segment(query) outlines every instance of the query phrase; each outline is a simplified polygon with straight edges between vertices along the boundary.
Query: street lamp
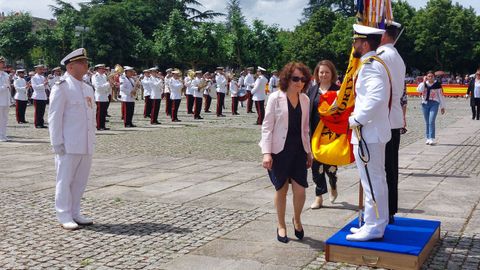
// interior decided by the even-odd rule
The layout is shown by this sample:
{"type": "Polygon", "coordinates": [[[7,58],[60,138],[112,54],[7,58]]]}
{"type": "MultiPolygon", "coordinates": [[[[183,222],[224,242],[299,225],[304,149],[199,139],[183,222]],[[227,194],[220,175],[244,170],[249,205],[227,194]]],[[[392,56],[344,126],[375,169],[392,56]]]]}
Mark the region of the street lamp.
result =
{"type": "Polygon", "coordinates": [[[83,49],[84,45],[84,34],[82,34],[89,31],[89,27],[81,26],[75,26],[75,36],[77,37],[81,36],[81,42],[82,46],[81,46],[83,49]]]}

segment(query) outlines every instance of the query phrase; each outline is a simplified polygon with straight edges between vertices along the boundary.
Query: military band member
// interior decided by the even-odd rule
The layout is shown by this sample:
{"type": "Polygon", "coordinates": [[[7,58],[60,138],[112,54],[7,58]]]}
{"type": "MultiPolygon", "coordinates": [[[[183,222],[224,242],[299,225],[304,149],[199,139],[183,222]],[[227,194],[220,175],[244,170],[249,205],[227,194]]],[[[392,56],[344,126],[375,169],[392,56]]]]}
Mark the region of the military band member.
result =
{"type": "Polygon", "coordinates": [[[6,132],[8,120],[8,112],[10,104],[10,100],[11,96],[10,89],[11,88],[9,75],[4,71],[5,63],[5,58],[0,55],[0,142],[4,142],[8,141],[8,137],[6,136],[6,132]]]}
{"type": "Polygon", "coordinates": [[[35,128],[48,128],[44,124],[44,118],[45,110],[47,102],[47,95],[46,90],[48,86],[48,80],[43,76],[44,72],[44,65],[38,65],[34,67],[36,73],[31,80],[31,84],[33,89],[33,93],[32,98],[34,102],[34,122],[35,128]]]}
{"type": "Polygon", "coordinates": [[[194,78],[194,71],[190,69],[190,70],[187,71],[187,76],[185,76],[184,80],[184,84],[186,88],[185,94],[186,98],[187,114],[193,114],[194,98],[194,91],[191,86],[192,81],[194,78]]]}
{"type": "Polygon", "coordinates": [[[402,98],[405,88],[405,81],[406,67],[402,58],[393,44],[398,36],[400,24],[393,23],[386,26],[386,30],[382,37],[381,45],[377,50],[378,55],[386,64],[391,74],[392,86],[392,101],[389,116],[392,138],[386,145],[385,164],[386,176],[388,188],[389,212],[389,223],[394,223],[394,216],[398,211],[398,166],[399,160],[398,160],[400,140],[400,130],[405,127],[405,120],[404,109],[402,105],[402,98]]]}
{"type": "Polygon", "coordinates": [[[17,77],[14,81],[14,85],[16,92],[14,98],[16,102],[16,117],[17,123],[21,124],[28,123],[25,118],[25,114],[27,106],[28,100],[28,90],[30,86],[30,83],[27,83],[25,79],[24,80],[25,71],[24,69],[20,69],[15,73],[17,73],[17,77]]]}
{"type": "Polygon", "coordinates": [[[192,81],[192,85],[191,86],[193,90],[194,102],[194,119],[203,119],[200,115],[201,110],[202,106],[203,94],[204,89],[207,85],[207,84],[206,80],[202,78],[202,71],[196,71],[195,73],[195,77],[192,81]]]}
{"type": "Polygon", "coordinates": [[[217,117],[225,117],[225,115],[223,115],[223,110],[225,97],[227,90],[227,79],[224,74],[224,68],[222,67],[217,67],[217,73],[215,78],[216,84],[217,101],[216,112],[217,117]]]}
{"type": "Polygon", "coordinates": [[[143,114],[144,118],[150,118],[152,108],[151,99],[151,81],[152,83],[150,70],[144,70],[143,72],[144,76],[141,82],[143,88],[144,102],[144,110],[143,114]]]}
{"type": "Polygon", "coordinates": [[[204,112],[206,113],[210,113],[211,112],[210,109],[212,98],[210,94],[212,91],[212,93],[215,91],[216,87],[215,83],[213,80],[212,75],[208,72],[207,71],[204,75],[205,81],[206,79],[207,85],[203,93],[203,96],[205,100],[204,112]]]}
{"type": "Polygon", "coordinates": [[[61,80],[53,86],[48,118],[51,144],[55,153],[56,177],[55,206],[58,221],[64,229],[74,230],[83,225],[90,225],[94,222],[81,214],[81,199],[86,187],[90,172],[95,142],[95,111],[94,92],[93,88],[82,80],[83,75],[88,71],[88,65],[86,51],[82,48],[76,50],[69,54],[61,61],[61,65],[66,65],[67,72],[61,80]]]}
{"type": "Polygon", "coordinates": [[[235,74],[231,79],[229,86],[232,102],[232,115],[239,115],[238,111],[238,107],[239,99],[238,97],[239,85],[235,76],[235,74]]]}
{"type": "Polygon", "coordinates": [[[96,73],[92,77],[92,84],[95,90],[95,99],[97,107],[96,114],[96,126],[97,130],[108,130],[110,129],[105,127],[107,111],[109,102],[109,95],[111,92],[111,85],[107,78],[106,72],[104,64],[99,64],[95,66],[96,73]]]}
{"type": "Polygon", "coordinates": [[[152,108],[150,116],[151,119],[150,122],[152,125],[161,124],[158,120],[158,116],[162,98],[162,96],[164,88],[164,79],[161,73],[158,72],[157,68],[151,68],[150,70],[152,74],[151,79],[151,96],[150,96],[152,103],[152,108]]]}
{"type": "MultiPolygon", "coordinates": [[[[238,80],[239,90],[239,92],[245,93],[246,96],[245,76],[247,74],[246,70],[240,72],[240,76],[238,80]]],[[[242,109],[243,107],[243,98],[241,102],[239,96],[239,101],[241,105],[242,109]]]]}
{"type": "Polygon", "coordinates": [[[354,147],[355,160],[360,176],[362,186],[365,192],[365,207],[364,218],[365,224],[359,228],[351,228],[352,234],[347,235],[346,239],[352,241],[367,241],[383,237],[385,229],[388,223],[389,214],[388,207],[388,192],[385,169],[385,145],[391,138],[391,131],[389,117],[390,84],[388,70],[376,56],[376,50],[380,44],[381,38],[385,30],[354,24],[353,57],[360,58],[361,64],[358,69],[354,84],[356,93],[354,110],[349,119],[349,124],[354,130],[351,141],[354,147]],[[361,154],[358,149],[363,150],[368,156],[361,154]],[[357,133],[361,134],[361,138],[357,137],[357,133]]]}
{"type": "Polygon", "coordinates": [[[136,127],[132,121],[134,113],[136,92],[135,91],[135,82],[133,78],[134,74],[134,69],[129,66],[124,66],[124,74],[120,78],[120,90],[122,105],[122,114],[124,117],[124,127],[136,127]]]}
{"type": "Polygon", "coordinates": [[[172,109],[171,116],[172,122],[180,122],[182,121],[178,119],[178,111],[181,101],[181,92],[184,86],[180,76],[180,72],[179,70],[175,70],[171,72],[173,76],[170,80],[170,89],[171,109],[172,109]]]}
{"type": "Polygon", "coordinates": [[[258,125],[262,125],[264,117],[265,117],[265,109],[264,102],[265,104],[266,95],[265,91],[268,81],[263,74],[266,70],[262,67],[258,67],[257,70],[257,78],[251,91],[251,93],[253,96],[252,98],[255,103],[255,107],[257,112],[257,120],[255,124],[258,125]]]}
{"type": "Polygon", "coordinates": [[[269,81],[269,87],[270,93],[273,93],[278,90],[279,80],[278,76],[278,72],[277,70],[273,70],[272,73],[272,75],[269,81]]]}
{"type": "Polygon", "coordinates": [[[170,85],[170,80],[171,80],[173,75],[172,74],[173,69],[171,68],[170,68],[166,70],[166,75],[164,81],[164,94],[163,94],[165,99],[166,109],[165,111],[167,116],[171,116],[171,111],[172,113],[170,94],[171,96],[170,85]]]}
{"type": "Polygon", "coordinates": [[[247,96],[247,113],[253,113],[252,106],[253,108],[253,97],[251,91],[253,88],[255,83],[255,79],[253,75],[254,69],[253,67],[246,68],[248,73],[245,77],[244,83],[246,88],[247,96]]]}
{"type": "Polygon", "coordinates": [[[48,77],[49,86],[50,90],[54,85],[56,82],[60,81],[61,77],[61,67],[57,67],[53,68],[51,72],[52,72],[48,77]]]}

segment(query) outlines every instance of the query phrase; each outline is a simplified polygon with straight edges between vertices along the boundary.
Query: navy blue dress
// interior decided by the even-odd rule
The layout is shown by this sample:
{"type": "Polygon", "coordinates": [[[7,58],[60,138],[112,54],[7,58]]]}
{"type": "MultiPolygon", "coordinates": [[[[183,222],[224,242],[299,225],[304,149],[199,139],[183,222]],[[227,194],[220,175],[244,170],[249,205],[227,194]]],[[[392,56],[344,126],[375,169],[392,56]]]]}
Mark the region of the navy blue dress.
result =
{"type": "Polygon", "coordinates": [[[287,180],[290,182],[293,180],[302,186],[306,188],[308,187],[307,178],[307,169],[306,165],[307,159],[306,153],[304,149],[301,134],[301,129],[302,113],[299,101],[295,109],[291,104],[289,99],[288,102],[288,130],[284,148],[282,151],[277,154],[272,154],[273,163],[272,165],[272,169],[268,171],[269,176],[276,190],[278,190],[282,188],[287,180]]]}

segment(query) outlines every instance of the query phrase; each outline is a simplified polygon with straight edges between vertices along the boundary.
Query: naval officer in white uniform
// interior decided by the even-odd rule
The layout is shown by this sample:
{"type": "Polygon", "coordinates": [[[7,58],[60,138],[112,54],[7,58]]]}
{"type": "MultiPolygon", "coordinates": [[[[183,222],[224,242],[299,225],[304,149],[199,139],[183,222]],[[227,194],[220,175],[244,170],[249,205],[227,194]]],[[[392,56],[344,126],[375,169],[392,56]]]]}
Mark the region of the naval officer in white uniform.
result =
{"type": "Polygon", "coordinates": [[[349,119],[350,128],[360,128],[361,141],[353,131],[351,142],[354,146],[355,159],[365,194],[365,211],[364,218],[365,224],[360,228],[351,228],[352,234],[347,235],[346,239],[352,241],[365,241],[382,238],[388,222],[388,193],[385,169],[385,146],[391,137],[389,116],[390,84],[388,70],[381,62],[380,58],[374,59],[376,55],[376,50],[380,44],[381,37],[385,30],[354,24],[354,40],[353,44],[354,50],[353,56],[360,59],[361,63],[355,81],[356,96],[355,101],[355,108],[349,119]],[[364,163],[365,157],[360,156],[359,147],[369,154],[367,170],[364,163]],[[378,216],[377,218],[374,203],[374,198],[378,207],[378,216]],[[372,189],[370,189],[370,180],[372,189]]]}
{"type": "Polygon", "coordinates": [[[386,64],[390,72],[392,83],[392,101],[389,116],[391,127],[392,138],[386,145],[385,163],[386,177],[388,188],[389,212],[389,224],[394,223],[394,216],[398,211],[398,177],[399,171],[398,167],[399,161],[400,130],[405,127],[406,121],[405,119],[406,105],[402,99],[406,87],[405,83],[406,67],[404,62],[394,45],[394,43],[399,33],[401,25],[395,22],[392,22],[386,25],[386,30],[382,37],[381,45],[377,50],[377,54],[386,64]]]}
{"type": "Polygon", "coordinates": [[[6,135],[6,131],[8,122],[8,114],[10,103],[10,88],[11,90],[9,75],[3,70],[5,65],[5,58],[0,56],[0,142],[5,142],[9,140],[6,135]]]}
{"type": "Polygon", "coordinates": [[[62,79],[54,85],[50,98],[50,105],[48,115],[50,138],[55,154],[56,179],[55,207],[58,220],[63,228],[69,230],[75,230],[81,225],[89,225],[94,224],[92,220],[83,216],[80,210],[81,199],[85,189],[90,172],[95,142],[95,101],[93,88],[82,80],[83,76],[88,70],[87,56],[85,49],[81,48],[69,53],[60,63],[66,66],[67,71],[62,79]]]}

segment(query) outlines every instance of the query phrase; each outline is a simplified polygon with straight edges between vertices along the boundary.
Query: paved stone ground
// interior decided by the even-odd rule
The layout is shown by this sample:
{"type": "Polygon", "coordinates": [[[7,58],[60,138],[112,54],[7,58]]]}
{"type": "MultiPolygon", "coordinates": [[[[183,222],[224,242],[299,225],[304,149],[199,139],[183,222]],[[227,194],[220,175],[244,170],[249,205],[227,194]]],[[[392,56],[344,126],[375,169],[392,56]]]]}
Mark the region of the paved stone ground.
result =
{"type": "MultiPolygon", "coordinates": [[[[151,126],[140,115],[142,104],[138,101],[134,121],[139,127],[132,129],[123,129],[119,117],[119,103],[112,103],[110,125],[112,130],[96,134],[98,142],[91,176],[83,204],[84,213],[95,218],[96,224],[74,232],[66,232],[57,225],[53,209],[54,175],[53,158],[48,141],[48,131],[33,129],[31,125],[14,124],[14,110],[10,111],[8,134],[14,141],[0,144],[0,231],[0,269],[77,269],[312,269],[368,269],[364,267],[324,262],[323,241],[356,216],[358,177],[353,165],[339,170],[339,197],[336,204],[325,203],[325,207],[319,210],[307,209],[313,198],[313,189],[309,188],[303,219],[306,236],[303,241],[292,240],[286,245],[275,241],[275,212],[272,201],[273,191],[265,172],[260,166],[261,156],[257,144],[261,129],[253,124],[256,116],[239,109],[243,115],[218,118],[213,114],[202,114],[205,120],[197,121],[186,115],[183,99],[180,114],[181,123],[172,123],[161,113],[161,126],[151,126]]],[[[437,118],[438,145],[431,147],[424,144],[424,125],[417,98],[411,98],[409,106],[408,133],[401,138],[400,216],[442,220],[442,237],[423,269],[478,269],[480,260],[480,222],[478,174],[480,168],[478,162],[480,122],[469,119],[468,101],[461,99],[448,99],[448,113],[437,118]]],[[[286,217],[292,217],[290,198],[286,217]]],[[[33,107],[28,107],[28,119],[32,119],[33,107]]]]}

